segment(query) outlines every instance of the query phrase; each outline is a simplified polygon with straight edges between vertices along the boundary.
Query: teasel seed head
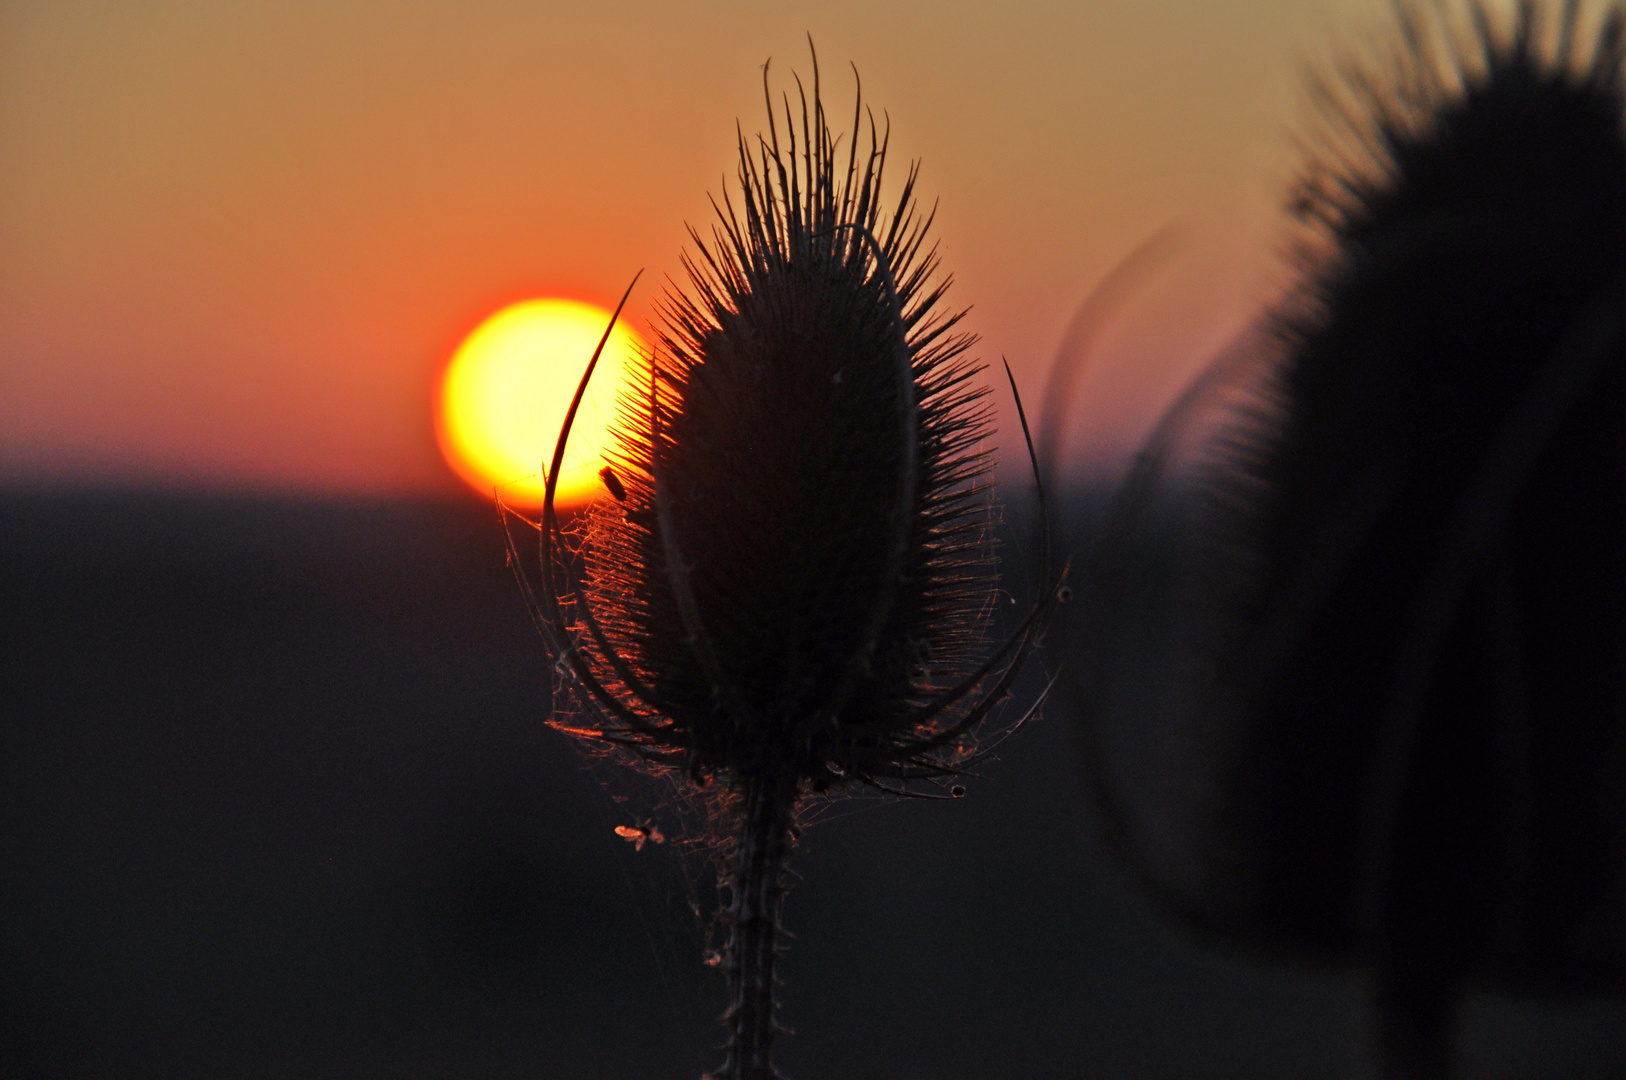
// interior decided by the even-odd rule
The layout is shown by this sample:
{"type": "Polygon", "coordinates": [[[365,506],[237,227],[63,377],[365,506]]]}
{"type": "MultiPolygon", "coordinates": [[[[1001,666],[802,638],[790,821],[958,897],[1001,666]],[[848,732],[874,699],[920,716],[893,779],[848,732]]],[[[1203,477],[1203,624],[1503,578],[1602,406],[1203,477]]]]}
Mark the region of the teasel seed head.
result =
{"type": "MultiPolygon", "coordinates": [[[[991,405],[959,311],[951,310],[911,168],[889,214],[881,192],[888,132],[855,105],[854,130],[868,132],[840,154],[820,100],[816,69],[812,92],[784,98],[766,136],[739,139],[738,189],[724,195],[709,239],[692,232],[688,291],[672,287],[659,306],[661,325],[640,384],[623,387],[604,483],[617,498],[592,509],[579,552],[582,587],[571,597],[564,565],[543,567],[558,615],[541,614],[575,689],[569,729],[704,781],[716,775],[789,774],[810,791],[849,780],[889,787],[956,776],[972,763],[971,733],[1008,691],[1053,599],[1042,602],[1000,648],[988,641],[997,567],[992,496],[991,405]]],[[[561,551],[543,529],[554,563],[561,551]]]]}
{"type": "MultiPolygon", "coordinates": [[[[988,394],[958,312],[947,309],[928,215],[916,209],[912,167],[890,215],[881,202],[888,137],[869,115],[867,151],[859,153],[860,105],[844,162],[825,118],[815,62],[812,92],[782,97],[782,128],[769,97],[769,135],[739,140],[737,192],[724,195],[709,241],[692,232],[688,290],[669,289],[645,379],[622,390],[611,459],[601,475],[614,499],[590,510],[582,539],[567,551],[551,499],[571,420],[559,436],[542,523],[538,622],[559,660],[572,717],[556,725],[704,784],[717,777],[734,836],[724,873],[729,944],[718,960],[729,981],[727,1059],[718,1080],[774,1080],[776,960],[787,938],[779,925],[798,806],[805,793],[852,781],[902,795],[960,798],[963,785],[926,793],[911,783],[959,778],[992,750],[969,745],[980,722],[1006,698],[1055,601],[1056,581],[1001,647],[988,644],[996,581],[988,394]]],[[[1042,694],[1011,729],[1037,712],[1042,694]]]]}
{"type": "Polygon", "coordinates": [[[1471,1],[1399,9],[1391,47],[1370,62],[1350,62],[1316,87],[1322,125],[1292,204],[1302,223],[1298,287],[1244,351],[1224,359],[1165,419],[1145,460],[1164,459],[1198,413],[1233,392],[1200,452],[1173,664],[1184,684],[1159,722],[1183,745],[1177,790],[1191,805],[1150,815],[1120,802],[1113,810],[1119,845],[1168,907],[1219,938],[1276,951],[1363,961],[1377,970],[1392,1075],[1443,1075],[1448,1002],[1470,981],[1544,993],[1626,988],[1626,560],[1626,120],[1622,76],[1626,15],[1614,4],[1585,30],[1581,5],[1523,3],[1503,18],[1471,1]]]}
{"type": "Polygon", "coordinates": [[[1466,973],[1535,985],[1626,980],[1626,918],[1616,918],[1614,951],[1557,944],[1554,926],[1626,902],[1626,840],[1595,843],[1626,828],[1626,800],[1598,768],[1626,770],[1626,577],[1626,114],[1623,98],[1623,9],[1612,5],[1589,41],[1579,32],[1580,4],[1551,13],[1521,2],[1502,26],[1475,0],[1430,18],[1404,7],[1386,83],[1352,69],[1326,99],[1334,131],[1296,201],[1308,225],[1304,290],[1280,315],[1286,357],[1271,393],[1277,420],[1235,460],[1242,488],[1261,494],[1247,524],[1257,556],[1255,590],[1233,620],[1253,684],[1228,700],[1251,713],[1260,767],[1246,783],[1249,828],[1273,854],[1274,921],[1310,942],[1357,935],[1369,950],[1426,952],[1466,973]]]}

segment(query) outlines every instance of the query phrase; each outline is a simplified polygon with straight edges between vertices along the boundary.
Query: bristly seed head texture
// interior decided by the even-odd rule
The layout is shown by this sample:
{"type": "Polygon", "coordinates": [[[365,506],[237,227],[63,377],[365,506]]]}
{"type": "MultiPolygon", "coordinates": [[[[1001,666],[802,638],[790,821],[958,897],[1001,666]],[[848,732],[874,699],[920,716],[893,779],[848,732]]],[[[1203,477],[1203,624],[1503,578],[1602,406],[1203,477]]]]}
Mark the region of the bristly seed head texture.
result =
{"type": "MultiPolygon", "coordinates": [[[[669,289],[645,380],[622,389],[605,483],[613,497],[590,511],[578,543],[567,549],[549,497],[541,525],[541,627],[557,657],[571,715],[555,725],[704,784],[717,777],[734,835],[724,881],[729,944],[720,958],[731,990],[722,1080],[774,1080],[776,959],[786,944],[780,921],[798,804],[806,793],[853,782],[901,795],[959,798],[964,787],[947,783],[987,756],[968,745],[981,721],[1005,699],[1054,600],[1055,588],[998,649],[988,643],[995,588],[989,401],[959,313],[948,309],[911,169],[889,215],[881,200],[888,138],[869,115],[866,151],[858,150],[864,111],[855,103],[853,139],[842,156],[825,118],[815,60],[813,89],[769,106],[769,135],[739,139],[738,190],[716,206],[719,222],[685,259],[690,289],[669,289]],[[934,795],[909,786],[920,780],[949,789],[934,795]]],[[[555,452],[555,474],[568,437],[569,419],[555,452]]]]}
{"type": "MultiPolygon", "coordinates": [[[[1626,987],[1626,593],[1626,8],[1521,3],[1499,12],[1467,1],[1398,7],[1388,45],[1315,85],[1319,129],[1291,204],[1300,221],[1298,284],[1235,363],[1242,374],[1214,404],[1193,466],[1181,565],[1168,594],[1180,621],[1158,717],[1144,717],[1177,773],[1156,797],[1116,803],[1117,842],[1169,908],[1220,937],[1267,948],[1425,969],[1441,988],[1475,977],[1523,987],[1626,987]]],[[[1111,771],[1099,767],[1097,787],[1112,791],[1111,771]]]]}
{"type": "Polygon", "coordinates": [[[1588,821],[1626,822],[1618,781],[1594,787],[1597,762],[1626,763],[1626,691],[1618,676],[1626,637],[1626,349],[1619,326],[1626,299],[1626,125],[1622,8],[1611,5],[1589,33],[1575,1],[1552,13],[1529,1],[1499,19],[1474,0],[1424,14],[1403,6],[1387,72],[1351,68],[1322,98],[1330,134],[1298,192],[1297,208],[1308,225],[1305,289],[1282,321],[1288,354],[1273,390],[1278,421],[1239,463],[1244,487],[1264,493],[1252,520],[1258,585],[1230,625],[1232,667],[1258,682],[1241,693],[1258,753],[1235,824],[1258,844],[1270,920],[1288,937],[1325,945],[1351,935],[1444,964],[1540,982],[1626,976],[1626,959],[1552,948],[1543,930],[1605,900],[1596,890],[1626,888],[1626,862],[1603,878],[1597,850],[1588,821]]]}
{"type": "Polygon", "coordinates": [[[912,167],[888,213],[882,194],[887,132],[855,105],[853,140],[841,153],[819,98],[816,66],[812,90],[769,102],[769,132],[740,142],[737,190],[724,194],[709,240],[692,231],[688,290],[672,286],[659,305],[658,341],[640,384],[622,388],[610,461],[617,497],[592,510],[578,553],[580,590],[559,605],[574,624],[554,633],[577,712],[561,724],[704,782],[712,777],[789,776],[804,791],[852,781],[880,786],[955,776],[969,760],[971,731],[1007,692],[1031,639],[1031,620],[1003,648],[991,650],[988,634],[997,570],[992,531],[990,403],[958,311],[945,307],[947,280],[927,239],[932,216],[916,207],[912,167]]]}
{"type": "MultiPolygon", "coordinates": [[[[1100,689],[1115,678],[1131,686],[1146,657],[1118,660],[1107,629],[1092,638],[1082,666],[1096,665],[1083,731],[1101,751],[1115,701],[1157,702],[1134,718],[1168,768],[1108,768],[1108,752],[1090,760],[1117,848],[1165,907],[1220,939],[1266,950],[1358,962],[1375,973],[1380,1050],[1391,1077],[1445,1076],[1453,1007],[1470,980],[1538,993],[1626,989],[1626,376],[1626,9],[1614,1],[1595,14],[1574,0],[1549,8],[1530,0],[1493,12],[1478,0],[1423,4],[1399,3],[1386,45],[1314,85],[1319,128],[1291,204],[1301,224],[1297,286],[1252,339],[1219,361],[1162,421],[1125,491],[1152,490],[1182,437],[1199,446],[1167,602],[1177,616],[1158,692],[1100,689]],[[1169,774],[1156,790],[1116,783],[1117,775],[1169,774]]],[[[1132,591],[1098,573],[1091,580],[1103,628],[1133,628],[1132,591]]],[[[1152,500],[1135,493],[1108,536],[1127,536],[1152,500]]]]}

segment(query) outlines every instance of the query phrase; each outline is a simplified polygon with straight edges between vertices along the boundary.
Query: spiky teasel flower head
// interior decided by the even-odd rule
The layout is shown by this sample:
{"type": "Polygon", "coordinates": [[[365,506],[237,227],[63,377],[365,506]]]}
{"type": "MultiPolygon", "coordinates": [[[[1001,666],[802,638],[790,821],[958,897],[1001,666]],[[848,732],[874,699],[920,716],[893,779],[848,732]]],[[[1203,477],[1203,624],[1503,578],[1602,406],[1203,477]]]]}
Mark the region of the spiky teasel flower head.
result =
{"type": "Polygon", "coordinates": [[[869,116],[866,151],[859,152],[862,113],[855,106],[853,139],[843,156],[827,124],[815,74],[812,95],[782,101],[782,127],[770,102],[770,134],[739,142],[738,191],[724,196],[709,242],[695,233],[688,291],[669,291],[646,383],[624,387],[610,467],[616,498],[600,503],[587,531],[575,637],[560,634],[561,660],[587,716],[569,720],[571,729],[706,780],[715,774],[788,776],[812,790],[848,779],[877,784],[952,776],[967,764],[969,733],[1007,691],[1032,637],[1033,618],[997,651],[987,646],[996,570],[991,496],[990,403],[958,311],[947,308],[928,215],[916,208],[912,168],[888,214],[881,191],[888,139],[869,116]]]}
{"type": "Polygon", "coordinates": [[[1252,681],[1231,704],[1248,713],[1261,753],[1251,768],[1245,827],[1260,846],[1278,923],[1309,940],[1364,938],[1372,950],[1434,955],[1441,966],[1523,981],[1573,982],[1588,967],[1600,978],[1626,980],[1626,944],[1612,957],[1549,947],[1551,928],[1626,886],[1626,860],[1588,901],[1578,881],[1604,866],[1591,840],[1605,820],[1626,826],[1617,784],[1593,788],[1598,760],[1626,768],[1626,695],[1615,674],[1626,648],[1626,442],[1626,341],[1626,103],[1623,99],[1623,9],[1612,5],[1586,30],[1578,2],[1551,11],[1529,1],[1497,17],[1475,1],[1418,11],[1403,6],[1386,71],[1351,67],[1321,94],[1328,135],[1297,194],[1306,225],[1304,288],[1281,316],[1285,355],[1273,388],[1273,420],[1235,463],[1252,502],[1253,591],[1225,632],[1241,644],[1229,657],[1252,681]]]}
{"type": "Polygon", "coordinates": [[[1283,321],[1294,357],[1283,374],[1282,393],[1289,406],[1271,480],[1281,504],[1315,503],[1322,489],[1312,475],[1342,476],[1375,454],[1412,454],[1411,466],[1437,475],[1474,449],[1576,318],[1626,262],[1626,140],[1622,131],[1622,11],[1612,6],[1592,34],[1581,32],[1581,4],[1568,0],[1554,18],[1533,0],[1520,3],[1501,28],[1478,0],[1431,11],[1399,6],[1397,41],[1383,62],[1345,65],[1341,78],[1316,84],[1321,126],[1292,202],[1305,228],[1299,253],[1304,283],[1283,321]]]}
{"type": "MultiPolygon", "coordinates": [[[[1377,971],[1394,1075],[1441,1073],[1450,1002],[1469,979],[1540,991],[1626,986],[1626,612],[1626,107],[1623,101],[1623,10],[1525,4],[1499,15],[1465,1],[1398,10],[1391,46],[1316,86],[1322,128],[1293,203],[1302,224],[1298,289],[1268,321],[1264,347],[1207,377],[1210,387],[1247,371],[1255,391],[1206,444],[1186,576],[1178,583],[1181,688],[1159,721],[1180,774],[1151,811],[1120,797],[1111,812],[1120,842],[1169,906],[1218,936],[1270,949],[1365,961],[1377,971]]],[[[1158,429],[1166,447],[1191,420],[1173,413],[1158,429]]]]}
{"type": "Polygon", "coordinates": [[[603,475],[611,497],[592,512],[575,550],[565,551],[551,496],[572,422],[568,417],[555,451],[541,526],[540,625],[557,657],[572,715],[556,726],[705,783],[717,776],[733,838],[726,864],[728,946],[719,958],[731,994],[722,1080],[773,1080],[777,961],[785,943],[779,920],[801,796],[850,779],[899,794],[928,794],[908,784],[957,777],[988,753],[968,746],[980,721],[1005,698],[1057,594],[1055,585],[999,649],[986,645],[995,586],[987,394],[958,313],[945,308],[927,216],[916,210],[912,168],[890,215],[881,202],[887,139],[870,117],[866,152],[859,153],[860,106],[844,162],[825,118],[815,69],[812,95],[784,96],[782,129],[769,98],[770,135],[739,143],[738,193],[725,195],[709,242],[695,234],[688,292],[670,291],[645,381],[622,390],[617,445],[603,475]]]}

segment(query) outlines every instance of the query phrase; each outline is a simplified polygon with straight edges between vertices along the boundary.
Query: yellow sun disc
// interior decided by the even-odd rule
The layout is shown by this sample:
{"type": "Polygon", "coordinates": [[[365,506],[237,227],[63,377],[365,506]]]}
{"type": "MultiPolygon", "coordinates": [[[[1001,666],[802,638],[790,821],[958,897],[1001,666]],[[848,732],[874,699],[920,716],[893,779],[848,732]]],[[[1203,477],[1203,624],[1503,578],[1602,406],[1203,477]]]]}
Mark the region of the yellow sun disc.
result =
{"type": "MultiPolygon", "coordinates": [[[[458,348],[445,367],[437,397],[437,432],[444,455],[456,472],[477,489],[516,506],[539,507],[544,500],[545,476],[562,423],[579,380],[610,319],[609,310],[562,298],[527,300],[505,307],[479,325],[458,348]]],[[[562,507],[582,504],[606,491],[600,475],[623,376],[643,364],[644,342],[618,321],[602,354],[573,425],[556,492],[556,503],[562,507]]]]}

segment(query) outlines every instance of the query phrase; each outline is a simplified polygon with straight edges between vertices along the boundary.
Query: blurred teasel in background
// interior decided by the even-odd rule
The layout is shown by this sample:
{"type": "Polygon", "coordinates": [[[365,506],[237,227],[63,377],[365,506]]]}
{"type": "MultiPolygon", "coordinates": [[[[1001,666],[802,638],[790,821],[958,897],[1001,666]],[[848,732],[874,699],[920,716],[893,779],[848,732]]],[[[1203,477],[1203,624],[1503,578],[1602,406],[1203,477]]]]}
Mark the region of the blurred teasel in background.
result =
{"type": "Polygon", "coordinates": [[[1161,908],[1212,939],[1274,954],[1362,964],[1373,974],[1374,1055],[1386,1077],[1449,1076],[1457,1004],[1472,985],[1536,995],[1626,992],[1626,110],[1623,106],[1623,9],[1523,3],[1504,13],[1470,2],[1398,7],[1387,44],[1313,85],[1318,123],[1291,204],[1299,224],[1294,287],[1266,318],[1201,376],[1157,424],[1117,494],[1062,655],[1083,737],[1083,759],[1115,850],[1161,908]]]}
{"type": "MultiPolygon", "coordinates": [[[[766,1080],[774,1071],[776,958],[785,943],[780,918],[799,805],[809,794],[852,783],[902,795],[958,797],[961,777],[992,749],[973,742],[980,724],[1006,699],[1055,599],[1054,585],[1001,645],[990,641],[997,575],[991,473],[991,404],[959,312],[950,311],[911,169],[889,216],[880,201],[888,137],[869,116],[867,152],[859,153],[860,105],[844,163],[827,123],[815,66],[813,89],[768,105],[769,134],[739,141],[737,192],[724,194],[709,242],[691,229],[690,288],[664,296],[657,344],[639,382],[621,390],[614,449],[602,475],[609,493],[572,530],[562,529],[550,498],[571,421],[559,437],[540,534],[539,579],[531,598],[560,674],[558,727],[715,794],[720,828],[733,833],[724,876],[729,943],[720,961],[729,981],[725,1080],[766,1080]]],[[[1033,716],[1037,700],[1005,732],[1033,716]]]]}

